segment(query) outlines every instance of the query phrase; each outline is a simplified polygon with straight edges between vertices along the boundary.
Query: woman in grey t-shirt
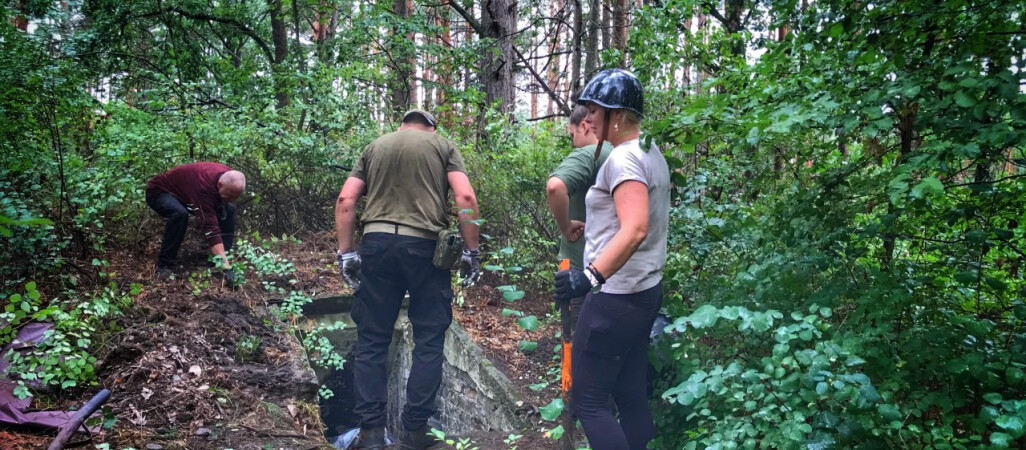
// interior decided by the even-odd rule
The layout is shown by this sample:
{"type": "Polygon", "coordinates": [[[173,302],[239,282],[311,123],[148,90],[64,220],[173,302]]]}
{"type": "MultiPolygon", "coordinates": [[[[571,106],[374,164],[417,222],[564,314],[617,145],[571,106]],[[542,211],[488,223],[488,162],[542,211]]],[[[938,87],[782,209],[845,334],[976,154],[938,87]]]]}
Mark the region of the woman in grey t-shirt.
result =
{"type": "Polygon", "coordinates": [[[639,139],[643,105],[642,87],[634,75],[621,69],[609,69],[596,74],[582,92],[578,102],[589,108],[586,120],[602,139],[610,141],[615,146],[586,196],[585,270],[571,269],[558,272],[555,278],[556,297],[563,300],[587,294],[573,339],[572,360],[574,409],[583,426],[591,447],[596,450],[644,449],[657,433],[647,404],[646,378],[648,333],[662,304],[661,270],[665,264],[670,190],[669,169],[660,151],[653,147],[642,147],[639,139]],[[608,400],[611,395],[618,406],[619,420],[609,411],[608,400]]]}

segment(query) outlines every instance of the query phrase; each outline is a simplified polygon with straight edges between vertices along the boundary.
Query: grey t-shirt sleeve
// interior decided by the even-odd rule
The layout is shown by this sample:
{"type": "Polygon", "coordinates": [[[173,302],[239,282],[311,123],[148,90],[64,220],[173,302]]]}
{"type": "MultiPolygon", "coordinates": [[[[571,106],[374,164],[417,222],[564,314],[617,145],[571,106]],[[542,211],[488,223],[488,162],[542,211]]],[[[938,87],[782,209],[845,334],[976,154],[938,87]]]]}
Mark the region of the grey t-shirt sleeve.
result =
{"type": "Polygon", "coordinates": [[[639,152],[630,151],[624,153],[620,158],[609,158],[605,164],[612,164],[608,172],[609,179],[607,184],[608,188],[608,192],[612,193],[622,183],[628,181],[639,181],[647,186],[650,184],[649,179],[644,163],[641,158],[639,152]]]}
{"type": "Polygon", "coordinates": [[[579,148],[572,151],[550,175],[550,177],[556,177],[563,181],[567,188],[569,194],[586,191],[593,183],[595,175],[594,146],[579,148]]]}

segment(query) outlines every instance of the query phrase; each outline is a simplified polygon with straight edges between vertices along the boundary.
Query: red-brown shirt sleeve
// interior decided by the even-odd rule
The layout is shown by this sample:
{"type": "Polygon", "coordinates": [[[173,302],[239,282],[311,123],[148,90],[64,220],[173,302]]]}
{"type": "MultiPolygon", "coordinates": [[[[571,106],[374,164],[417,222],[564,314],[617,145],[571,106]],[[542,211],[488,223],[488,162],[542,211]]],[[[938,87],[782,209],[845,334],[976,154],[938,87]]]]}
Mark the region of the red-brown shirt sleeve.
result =
{"type": "Polygon", "coordinates": [[[147,184],[146,188],[147,196],[163,192],[171,195],[181,202],[197,218],[198,226],[206,237],[211,246],[223,243],[217,217],[217,211],[221,209],[222,202],[217,185],[220,176],[233,169],[223,164],[212,162],[198,162],[179,166],[152,178],[147,184]]]}

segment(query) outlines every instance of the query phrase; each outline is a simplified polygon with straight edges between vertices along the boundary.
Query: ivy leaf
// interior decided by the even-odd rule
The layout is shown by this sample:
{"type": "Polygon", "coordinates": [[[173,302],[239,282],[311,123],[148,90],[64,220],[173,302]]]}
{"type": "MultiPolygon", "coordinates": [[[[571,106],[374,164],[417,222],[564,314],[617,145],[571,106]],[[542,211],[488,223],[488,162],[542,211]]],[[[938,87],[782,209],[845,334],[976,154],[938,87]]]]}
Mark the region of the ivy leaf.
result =
{"type": "Polygon", "coordinates": [[[537,347],[537,342],[531,341],[521,340],[518,345],[519,350],[523,352],[530,352],[534,351],[537,347]]]}
{"type": "Polygon", "coordinates": [[[562,399],[558,398],[554,398],[550,403],[538,409],[543,419],[549,421],[553,421],[557,419],[563,411],[564,405],[562,399]]]}

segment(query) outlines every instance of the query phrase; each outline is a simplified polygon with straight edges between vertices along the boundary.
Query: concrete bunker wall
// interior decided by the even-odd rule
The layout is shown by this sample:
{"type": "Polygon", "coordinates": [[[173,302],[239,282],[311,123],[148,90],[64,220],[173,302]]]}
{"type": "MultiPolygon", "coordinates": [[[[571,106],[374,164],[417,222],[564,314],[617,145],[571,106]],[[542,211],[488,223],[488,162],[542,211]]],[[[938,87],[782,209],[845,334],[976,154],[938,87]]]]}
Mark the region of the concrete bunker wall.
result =
{"type": "MultiPolygon", "coordinates": [[[[515,391],[507,377],[496,369],[459,325],[454,321],[446,335],[442,382],[438,396],[435,418],[447,434],[460,435],[477,431],[492,431],[513,432],[523,427],[523,401],[515,391]]],[[[405,386],[412,362],[413,336],[411,324],[406,314],[406,301],[396,324],[389,353],[388,408],[388,429],[396,434],[401,428],[400,416],[405,400],[405,386]]],[[[311,321],[328,324],[340,321],[346,324],[345,328],[326,335],[335,347],[347,360],[346,365],[351,364],[351,353],[356,340],[356,327],[349,314],[353,301],[351,295],[318,298],[304,309],[304,316],[311,321]]],[[[335,392],[335,396],[323,402],[327,409],[352,411],[352,392],[335,392]]],[[[348,374],[339,374],[315,367],[318,380],[323,384],[326,380],[348,374]]],[[[335,383],[337,388],[352,389],[352,382],[335,383]]],[[[332,421],[325,416],[326,423],[332,421]]]]}

